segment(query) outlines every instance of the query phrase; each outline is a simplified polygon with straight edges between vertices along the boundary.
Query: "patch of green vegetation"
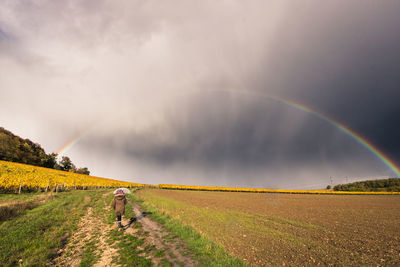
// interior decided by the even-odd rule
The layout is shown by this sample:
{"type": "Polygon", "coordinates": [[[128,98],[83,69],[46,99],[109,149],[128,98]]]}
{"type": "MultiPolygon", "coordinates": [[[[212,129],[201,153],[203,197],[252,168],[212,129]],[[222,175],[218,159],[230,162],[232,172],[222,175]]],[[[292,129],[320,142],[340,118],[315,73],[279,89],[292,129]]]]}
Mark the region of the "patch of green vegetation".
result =
{"type": "Polygon", "coordinates": [[[123,266],[152,266],[152,262],[151,260],[139,255],[144,251],[137,248],[142,245],[143,245],[144,241],[134,236],[126,234],[122,231],[115,230],[111,230],[109,234],[109,239],[115,241],[119,241],[116,245],[119,255],[117,262],[123,266]]]}
{"type": "Polygon", "coordinates": [[[75,191],[77,192],[62,193],[54,194],[54,198],[48,202],[31,210],[27,210],[23,215],[12,220],[0,223],[0,261],[3,266],[14,266],[18,264],[19,260],[22,260],[24,266],[44,266],[50,263],[52,259],[56,257],[58,250],[66,244],[68,238],[75,229],[80,218],[86,211],[92,201],[85,201],[85,197],[95,198],[96,193],[87,191],[75,191]]]}
{"type": "Polygon", "coordinates": [[[128,201],[125,207],[125,215],[124,213],[125,218],[134,218],[135,216],[132,205],[131,201],[129,201],[129,197],[128,199],[127,197],[128,201]]]}
{"type": "Polygon", "coordinates": [[[188,248],[194,255],[198,266],[249,266],[240,260],[228,254],[221,245],[215,243],[205,236],[199,234],[196,230],[191,227],[182,225],[180,222],[161,212],[153,206],[145,203],[132,194],[128,197],[143,207],[152,214],[148,215],[156,221],[164,225],[167,229],[175,234],[188,244],[188,248]]]}
{"type": "MultiPolygon", "coordinates": [[[[219,236],[219,233],[215,232],[216,228],[212,226],[206,227],[212,217],[212,221],[225,228],[226,231],[234,231],[235,228],[230,227],[231,224],[235,224],[239,228],[244,229],[248,232],[252,232],[257,235],[263,235],[286,240],[292,243],[293,246],[303,246],[310,241],[293,234],[298,229],[319,230],[323,229],[320,226],[304,222],[277,216],[255,214],[230,210],[224,210],[206,209],[178,201],[151,194],[146,196],[147,200],[156,207],[161,207],[172,212],[183,213],[187,214],[194,213],[196,214],[195,218],[192,216],[188,216],[185,220],[187,224],[192,224],[199,221],[204,222],[204,226],[207,231],[215,236],[219,236]],[[291,229],[294,231],[287,231],[291,229]]],[[[218,228],[218,232],[222,229],[218,228]]]]}
{"type": "Polygon", "coordinates": [[[347,184],[340,184],[333,187],[334,191],[342,191],[365,192],[400,192],[400,178],[388,178],[390,179],[386,179],[372,180],[356,182],[347,184]]]}
{"type": "Polygon", "coordinates": [[[79,265],[81,267],[87,267],[91,266],[97,262],[98,260],[98,255],[94,252],[96,252],[96,248],[94,240],[91,241],[86,243],[85,245],[85,249],[83,253],[81,261],[79,265]]]}
{"type": "Polygon", "coordinates": [[[0,193],[0,203],[3,201],[20,200],[27,201],[36,199],[39,195],[43,195],[46,193],[38,193],[34,192],[36,193],[30,193],[16,194],[4,193],[0,193]]]}
{"type": "Polygon", "coordinates": [[[9,220],[13,218],[21,215],[27,210],[32,209],[40,205],[40,202],[36,200],[32,200],[30,201],[23,201],[0,206],[0,222],[2,221],[9,220]]]}
{"type": "MultiPolygon", "coordinates": [[[[263,236],[275,239],[288,241],[287,244],[294,248],[301,248],[306,245],[310,245],[316,247],[318,244],[298,235],[297,232],[304,229],[311,230],[321,230],[320,226],[315,225],[305,222],[299,221],[277,216],[265,215],[229,210],[225,210],[207,209],[174,200],[156,195],[150,194],[146,194],[146,203],[151,203],[155,207],[164,210],[168,210],[168,214],[184,214],[187,216],[183,220],[186,225],[191,225],[200,224],[207,233],[209,237],[221,237],[221,232],[231,232],[234,236],[236,231],[242,231],[259,236],[263,236]]],[[[169,234],[164,238],[169,241],[169,234]]]]}
{"type": "Polygon", "coordinates": [[[299,221],[277,216],[267,215],[269,216],[261,216],[259,217],[282,225],[290,225],[296,227],[306,228],[313,229],[322,229],[322,227],[321,226],[305,222],[299,221]]]}
{"type": "Polygon", "coordinates": [[[176,255],[175,255],[172,253],[167,254],[173,259],[176,259],[176,255]]]}
{"type": "Polygon", "coordinates": [[[174,265],[166,259],[162,259],[160,262],[160,265],[164,267],[170,267],[174,265]]]}
{"type": "Polygon", "coordinates": [[[289,244],[294,247],[303,247],[305,246],[318,247],[320,244],[312,240],[303,238],[293,233],[294,231],[289,231],[290,227],[295,229],[301,227],[314,229],[318,229],[317,227],[315,228],[303,224],[299,222],[275,216],[263,216],[265,217],[249,214],[245,214],[241,213],[241,216],[236,216],[235,218],[238,224],[244,228],[249,232],[259,236],[268,236],[276,239],[289,241],[288,245],[289,244]]]}
{"type": "Polygon", "coordinates": [[[165,252],[162,250],[156,250],[155,255],[155,257],[160,257],[164,256],[165,252]]]}
{"type": "Polygon", "coordinates": [[[157,247],[156,249],[155,245],[146,245],[143,249],[143,251],[142,252],[146,254],[150,254],[155,251],[156,251],[157,247]]]}
{"type": "Polygon", "coordinates": [[[177,264],[182,267],[186,266],[185,265],[185,263],[180,261],[176,261],[176,265],[177,264]]]}

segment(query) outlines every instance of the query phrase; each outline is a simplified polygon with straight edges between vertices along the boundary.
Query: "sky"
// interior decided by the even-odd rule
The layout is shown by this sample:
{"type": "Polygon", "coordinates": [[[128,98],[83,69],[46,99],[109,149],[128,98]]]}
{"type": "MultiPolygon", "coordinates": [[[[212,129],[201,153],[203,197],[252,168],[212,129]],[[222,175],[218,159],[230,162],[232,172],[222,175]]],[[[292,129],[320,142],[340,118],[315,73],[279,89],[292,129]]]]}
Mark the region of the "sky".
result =
{"type": "Polygon", "coordinates": [[[88,167],[92,175],[142,183],[297,189],[315,189],[346,182],[376,178],[394,177],[398,175],[376,155],[330,120],[345,126],[371,144],[396,166],[400,166],[400,87],[400,34],[400,2],[396,0],[373,1],[357,0],[321,1],[317,0],[297,1],[285,0],[255,1],[113,1],[109,0],[61,1],[42,0],[32,1],[0,0],[0,126],[40,144],[47,153],[63,151],[79,167],[88,167]],[[74,144],[62,150],[75,139],[74,144]]]}

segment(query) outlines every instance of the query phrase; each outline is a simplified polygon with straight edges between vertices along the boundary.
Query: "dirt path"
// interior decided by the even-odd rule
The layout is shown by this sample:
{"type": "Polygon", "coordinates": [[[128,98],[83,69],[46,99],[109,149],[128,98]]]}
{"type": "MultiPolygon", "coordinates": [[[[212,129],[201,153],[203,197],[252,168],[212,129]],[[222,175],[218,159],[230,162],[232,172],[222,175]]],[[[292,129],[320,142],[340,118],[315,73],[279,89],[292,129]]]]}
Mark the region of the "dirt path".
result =
{"type": "MultiPolygon", "coordinates": [[[[155,266],[195,266],[195,263],[187,249],[185,243],[180,240],[174,235],[170,233],[161,225],[146,217],[147,213],[141,211],[140,207],[134,203],[131,202],[135,216],[134,222],[130,224],[130,218],[123,218],[122,224],[125,225],[125,229],[119,232],[115,222],[110,223],[109,218],[111,211],[110,203],[106,203],[111,192],[104,194],[89,207],[87,211],[78,224],[78,228],[69,240],[64,249],[57,252],[60,256],[51,263],[56,266],[67,266],[76,267],[83,263],[86,266],[105,267],[114,266],[120,266],[119,262],[121,255],[122,245],[126,245],[126,235],[130,235],[136,240],[140,240],[141,244],[135,248],[133,244],[128,248],[133,249],[132,254],[137,254],[137,256],[152,261],[155,266]],[[99,207],[100,204],[103,208],[99,207]]],[[[90,197],[86,197],[85,201],[90,202],[90,197]]],[[[127,265],[125,261],[123,265],[127,265]]]]}
{"type": "MultiPolygon", "coordinates": [[[[54,265],[59,266],[70,266],[74,267],[79,265],[81,261],[81,257],[85,248],[85,243],[89,241],[92,237],[94,233],[95,229],[95,224],[99,222],[95,221],[93,217],[93,208],[89,207],[85,215],[81,219],[78,226],[78,230],[73,234],[65,248],[59,251],[58,250],[59,257],[54,260],[54,265]]],[[[91,198],[85,198],[85,201],[89,202],[91,198]]]]}
{"type": "MultiPolygon", "coordinates": [[[[159,253],[163,252],[162,253],[163,257],[167,259],[173,266],[195,266],[195,262],[193,261],[192,257],[186,247],[185,243],[179,239],[174,235],[168,232],[163,226],[156,222],[146,217],[147,213],[142,211],[140,207],[136,204],[133,204],[133,209],[136,216],[136,220],[142,225],[144,232],[145,243],[156,248],[159,253]]],[[[161,265],[162,263],[161,259],[153,255],[152,259],[156,266],[161,265]]]]}
{"type": "MultiPolygon", "coordinates": [[[[70,266],[72,267],[79,266],[84,258],[84,253],[90,253],[99,259],[94,266],[102,267],[109,266],[118,266],[112,262],[113,256],[117,255],[116,249],[107,244],[107,236],[112,227],[104,221],[104,216],[94,209],[94,207],[89,207],[86,213],[79,222],[78,229],[73,235],[64,249],[59,252],[60,256],[54,260],[54,265],[59,266],[70,266]]],[[[109,208],[105,202],[105,198],[111,193],[107,193],[101,196],[104,203],[104,209],[106,212],[109,208]]],[[[85,202],[89,203],[90,198],[85,198],[85,202]]]]}
{"type": "MultiPolygon", "coordinates": [[[[114,256],[118,254],[117,251],[118,250],[114,247],[109,245],[107,241],[108,241],[107,234],[111,231],[112,227],[111,225],[107,224],[105,224],[103,220],[104,225],[101,230],[100,235],[98,239],[99,243],[98,248],[99,251],[102,251],[100,259],[100,260],[93,266],[98,267],[119,266],[112,262],[114,256]]],[[[106,197],[112,192],[104,194],[103,193],[102,199],[103,197],[104,209],[107,212],[109,212],[111,208],[109,204],[109,203],[106,202],[106,197]]]]}

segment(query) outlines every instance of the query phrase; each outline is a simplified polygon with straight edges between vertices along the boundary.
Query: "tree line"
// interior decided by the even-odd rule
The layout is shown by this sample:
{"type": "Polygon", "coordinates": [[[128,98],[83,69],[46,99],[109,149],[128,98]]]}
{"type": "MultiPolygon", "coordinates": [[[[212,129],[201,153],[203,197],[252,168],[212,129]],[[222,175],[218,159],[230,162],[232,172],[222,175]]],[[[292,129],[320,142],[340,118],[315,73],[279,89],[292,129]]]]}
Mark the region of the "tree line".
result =
{"type": "Polygon", "coordinates": [[[400,178],[391,178],[387,179],[371,180],[365,181],[355,182],[347,184],[340,184],[333,187],[334,191],[346,191],[369,192],[400,192],[400,178]]]}
{"type": "Polygon", "coordinates": [[[0,160],[8,161],[26,164],[48,168],[60,170],[89,175],[90,173],[87,167],[78,168],[74,165],[69,157],[63,156],[58,162],[57,157],[59,156],[55,153],[47,154],[44,150],[39,144],[35,143],[28,139],[24,139],[1,127],[0,128],[0,160]]]}

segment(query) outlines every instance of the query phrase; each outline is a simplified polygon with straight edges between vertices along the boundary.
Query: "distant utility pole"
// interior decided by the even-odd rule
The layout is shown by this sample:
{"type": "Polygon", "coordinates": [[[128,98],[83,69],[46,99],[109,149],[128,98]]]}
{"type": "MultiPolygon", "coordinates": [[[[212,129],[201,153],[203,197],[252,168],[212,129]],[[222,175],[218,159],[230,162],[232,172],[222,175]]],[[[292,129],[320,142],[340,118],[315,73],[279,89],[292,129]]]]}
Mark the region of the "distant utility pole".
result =
{"type": "Polygon", "coordinates": [[[346,183],[348,183],[348,176],[346,176],[346,183]]]}
{"type": "Polygon", "coordinates": [[[330,177],[330,183],[332,187],[333,185],[333,180],[331,176],[330,177]]]}

